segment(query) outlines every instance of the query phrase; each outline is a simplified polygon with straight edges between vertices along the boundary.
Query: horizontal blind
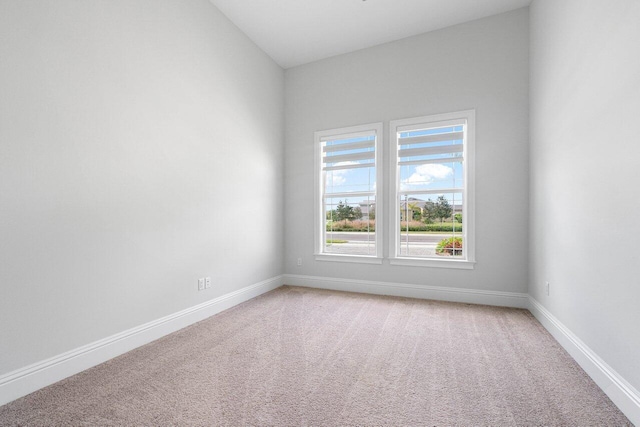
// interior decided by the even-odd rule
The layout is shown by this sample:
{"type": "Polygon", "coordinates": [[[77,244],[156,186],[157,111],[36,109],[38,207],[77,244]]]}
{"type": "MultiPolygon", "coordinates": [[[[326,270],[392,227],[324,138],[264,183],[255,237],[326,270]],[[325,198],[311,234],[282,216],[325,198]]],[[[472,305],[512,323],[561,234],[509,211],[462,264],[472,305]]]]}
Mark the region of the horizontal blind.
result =
{"type": "Polygon", "coordinates": [[[322,167],[323,171],[350,169],[375,166],[375,150],[376,136],[374,132],[364,132],[362,133],[342,135],[338,137],[325,137],[321,139],[322,147],[322,167]]]}
{"type": "Polygon", "coordinates": [[[433,163],[463,162],[464,144],[464,129],[465,123],[462,122],[457,124],[444,127],[431,124],[425,124],[420,130],[413,126],[411,131],[404,131],[400,130],[398,133],[398,166],[433,163]]]}

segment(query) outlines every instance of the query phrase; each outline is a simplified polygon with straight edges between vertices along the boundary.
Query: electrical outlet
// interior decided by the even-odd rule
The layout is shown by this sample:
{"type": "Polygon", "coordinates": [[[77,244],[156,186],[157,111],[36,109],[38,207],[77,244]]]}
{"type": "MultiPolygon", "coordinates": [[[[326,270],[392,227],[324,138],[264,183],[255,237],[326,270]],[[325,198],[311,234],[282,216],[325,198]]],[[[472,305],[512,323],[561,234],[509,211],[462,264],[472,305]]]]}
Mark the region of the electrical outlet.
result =
{"type": "Polygon", "coordinates": [[[546,281],[545,286],[546,295],[549,296],[550,294],[550,285],[549,281],[546,281]]]}
{"type": "Polygon", "coordinates": [[[203,278],[199,278],[198,281],[198,290],[204,290],[205,288],[205,279],[203,278]]]}
{"type": "Polygon", "coordinates": [[[298,258],[297,261],[297,266],[302,266],[302,258],[298,258]]]}
{"type": "Polygon", "coordinates": [[[211,288],[211,277],[206,277],[205,280],[205,288],[207,289],[211,288]]]}

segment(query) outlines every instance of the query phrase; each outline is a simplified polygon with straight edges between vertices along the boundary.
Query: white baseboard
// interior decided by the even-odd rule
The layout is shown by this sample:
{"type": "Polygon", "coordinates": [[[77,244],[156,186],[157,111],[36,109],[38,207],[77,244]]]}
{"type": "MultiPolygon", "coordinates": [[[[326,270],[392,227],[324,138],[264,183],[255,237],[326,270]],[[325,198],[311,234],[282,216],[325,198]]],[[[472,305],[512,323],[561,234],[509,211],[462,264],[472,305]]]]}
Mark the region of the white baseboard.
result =
{"type": "Polygon", "coordinates": [[[283,276],[276,276],[178,312],[111,336],[45,360],[0,376],[0,406],[4,404],[94,366],[197,322],[271,290],[283,285],[283,276]]]}
{"type": "Polygon", "coordinates": [[[634,425],[640,426],[640,393],[606,363],[570,330],[537,301],[529,295],[529,310],[585,371],[634,425]]]}
{"type": "Polygon", "coordinates": [[[288,285],[327,289],[354,292],[415,298],[439,300],[455,302],[524,308],[528,308],[528,295],[524,293],[479,290],[460,288],[437,287],[433,286],[397,283],[359,280],[301,275],[284,274],[284,283],[288,285]]]}

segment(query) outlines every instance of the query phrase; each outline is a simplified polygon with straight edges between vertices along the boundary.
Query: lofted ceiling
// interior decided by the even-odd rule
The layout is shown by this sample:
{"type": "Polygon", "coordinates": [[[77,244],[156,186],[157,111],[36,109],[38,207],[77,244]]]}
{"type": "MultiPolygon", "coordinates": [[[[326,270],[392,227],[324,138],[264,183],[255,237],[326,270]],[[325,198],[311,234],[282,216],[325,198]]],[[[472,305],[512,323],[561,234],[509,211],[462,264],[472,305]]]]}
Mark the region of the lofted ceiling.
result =
{"type": "Polygon", "coordinates": [[[336,55],[361,49],[484,17],[528,6],[531,0],[314,0],[209,0],[218,8],[254,42],[284,68],[288,68],[336,55]]]}

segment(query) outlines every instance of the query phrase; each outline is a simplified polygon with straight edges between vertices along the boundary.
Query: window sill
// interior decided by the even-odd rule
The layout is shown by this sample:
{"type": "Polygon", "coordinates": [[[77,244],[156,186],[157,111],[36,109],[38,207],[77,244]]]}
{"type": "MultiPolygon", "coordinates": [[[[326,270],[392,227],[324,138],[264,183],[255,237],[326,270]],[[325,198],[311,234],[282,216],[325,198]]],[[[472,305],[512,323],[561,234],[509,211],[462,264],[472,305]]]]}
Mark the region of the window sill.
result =
{"type": "Polygon", "coordinates": [[[318,261],[341,262],[355,263],[374,264],[382,264],[383,262],[382,258],[380,258],[373,256],[344,255],[332,254],[315,254],[315,260],[318,261]]]}
{"type": "Polygon", "coordinates": [[[433,259],[413,258],[394,258],[390,259],[390,265],[425,267],[443,268],[456,269],[465,269],[469,270],[474,269],[475,261],[446,259],[448,260],[433,259]]]}

